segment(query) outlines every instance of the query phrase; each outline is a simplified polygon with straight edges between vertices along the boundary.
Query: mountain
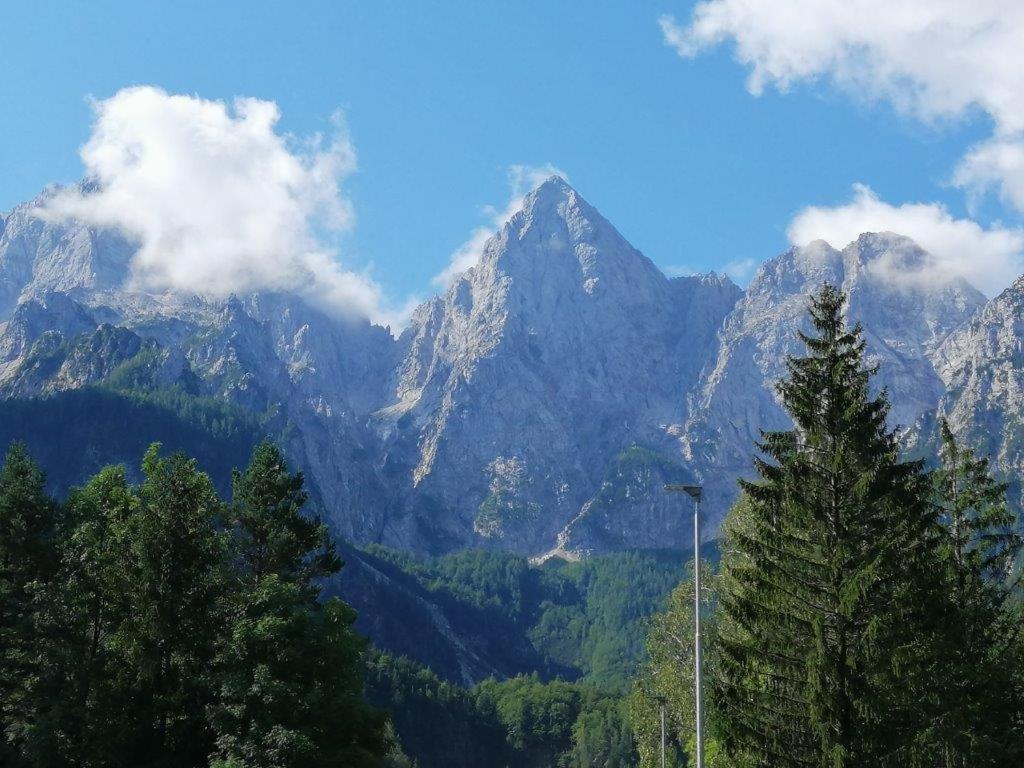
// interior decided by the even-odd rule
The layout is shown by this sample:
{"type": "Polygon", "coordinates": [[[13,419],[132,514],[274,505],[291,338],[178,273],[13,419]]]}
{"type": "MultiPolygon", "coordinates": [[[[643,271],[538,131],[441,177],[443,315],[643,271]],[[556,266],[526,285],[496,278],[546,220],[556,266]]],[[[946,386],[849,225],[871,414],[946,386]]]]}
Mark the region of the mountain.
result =
{"type": "MultiPolygon", "coordinates": [[[[478,264],[456,280],[446,293],[422,306],[399,341],[407,351],[398,372],[394,401],[375,415],[391,459],[403,463],[418,497],[445,511],[442,535],[456,547],[482,543],[522,552],[545,550],[599,488],[616,457],[635,443],[670,449],[669,426],[682,423],[685,395],[695,381],[720,322],[742,293],[731,281],[713,275],[669,280],[560,178],[552,178],[527,196],[522,209],[488,242],[478,264]]],[[[613,523],[622,546],[640,545],[636,519],[628,516],[613,523]]],[[[662,531],[662,545],[681,544],[678,525],[662,531]]]]}
{"type": "Polygon", "coordinates": [[[134,245],[116,232],[42,221],[34,212],[52,191],[0,218],[0,414],[45,452],[54,487],[64,490],[106,461],[137,461],[137,441],[151,438],[228,463],[264,434],[276,438],[305,474],[315,503],[339,538],[358,545],[374,543],[432,554],[482,547],[537,557],[573,559],[610,551],[689,547],[692,535],[688,500],[662,490],[666,482],[699,481],[705,485],[709,536],[736,496],[736,479],[749,471],[760,429],[788,426],[773,389],[787,354],[797,350],[808,295],[829,280],[849,293],[849,317],[863,325],[868,348],[893,401],[892,420],[923,446],[938,414],[948,414],[959,430],[986,441],[1010,469],[1024,462],[1018,453],[1019,283],[991,303],[963,280],[935,281],[929,255],[905,237],[890,233],[865,234],[839,251],[819,241],[766,260],[746,291],[715,273],[669,279],[561,178],[553,177],[526,196],[521,208],[486,244],[478,263],[418,309],[398,338],[366,321],[333,317],[291,295],[262,293],[219,300],[134,290],[130,278],[134,245]],[[113,439],[99,421],[132,413],[131,439],[113,439]],[[67,439],[45,443],[63,423],[67,439]]]}
{"type": "MultiPolygon", "coordinates": [[[[366,415],[382,405],[397,345],[389,332],[368,322],[331,318],[292,295],[263,294],[212,301],[169,293],[151,294],[130,289],[129,268],[134,246],[118,234],[75,224],[59,225],[43,222],[33,214],[50,192],[3,217],[0,232],[0,296],[8,299],[0,305],[0,398],[36,397],[100,385],[130,394],[175,389],[180,395],[172,399],[178,408],[184,398],[213,400],[253,415],[261,426],[257,435],[266,433],[281,441],[294,461],[306,470],[310,488],[336,533],[353,540],[376,540],[383,526],[387,496],[372,460],[377,438],[366,427],[366,415]]],[[[101,460],[133,462],[138,456],[96,450],[101,460]]],[[[90,414],[78,414],[79,419],[88,423],[90,414]]],[[[76,480],[88,475],[83,466],[76,480]]]]}
{"type": "Polygon", "coordinates": [[[936,367],[946,390],[939,404],[938,415],[947,418],[954,432],[982,454],[992,457],[994,464],[1012,481],[1012,489],[1019,509],[1022,500],[1020,478],[1024,469],[1024,318],[1024,276],[990,301],[966,324],[951,335],[935,352],[936,367]]]}
{"type": "Polygon", "coordinates": [[[862,324],[869,360],[880,366],[876,384],[887,388],[892,404],[890,425],[908,428],[937,407],[945,388],[936,366],[938,348],[985,303],[984,295],[961,279],[938,282],[924,280],[930,256],[907,238],[890,233],[867,233],[840,251],[821,241],[794,248],[762,264],[743,297],[722,325],[715,355],[692,396],[681,446],[683,455],[706,485],[712,525],[724,514],[736,494],[736,478],[752,473],[751,454],[761,430],[786,429],[791,423],[781,407],[773,385],[785,374],[785,356],[801,351],[797,332],[807,328],[806,299],[826,281],[842,288],[848,296],[848,320],[862,324]]]}

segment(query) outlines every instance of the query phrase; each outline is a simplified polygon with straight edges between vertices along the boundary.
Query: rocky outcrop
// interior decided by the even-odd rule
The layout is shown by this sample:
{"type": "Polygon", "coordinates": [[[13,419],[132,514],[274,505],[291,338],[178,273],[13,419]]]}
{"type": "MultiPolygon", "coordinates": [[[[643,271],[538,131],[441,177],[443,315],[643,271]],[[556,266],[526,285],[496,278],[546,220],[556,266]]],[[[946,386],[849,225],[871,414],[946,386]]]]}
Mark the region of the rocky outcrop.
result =
{"type": "Polygon", "coordinates": [[[545,549],[601,485],[615,457],[635,442],[670,449],[669,429],[684,419],[685,400],[713,343],[715,331],[742,292],[727,279],[711,275],[670,281],[560,178],[553,178],[528,195],[522,208],[487,245],[478,264],[456,280],[445,295],[423,306],[402,338],[407,351],[398,376],[394,402],[377,414],[382,434],[408,468],[417,495],[448,511],[444,534],[460,546],[483,544],[527,552],[545,549]]]}
{"type": "Polygon", "coordinates": [[[942,413],[993,452],[1005,466],[1020,470],[1020,310],[1024,286],[1016,285],[989,304],[965,281],[935,282],[928,254],[904,237],[888,233],[866,234],[840,251],[820,241],[765,261],[746,292],[716,274],[669,279],[563,180],[555,177],[540,185],[485,247],[479,263],[418,309],[399,338],[368,322],[330,317],[294,296],[264,293],[221,300],[134,291],[128,282],[133,245],[116,233],[44,222],[34,214],[38,200],[0,219],[0,397],[28,397],[95,385],[139,390],[167,388],[243,408],[286,447],[338,535],[353,542],[376,542],[431,552],[478,546],[569,557],[616,549],[689,546],[692,535],[688,502],[663,492],[665,482],[698,480],[705,485],[709,535],[736,495],[736,479],[750,471],[759,430],[788,426],[773,388],[805,322],[807,297],[828,280],[849,294],[849,318],[862,323],[868,348],[892,400],[892,424],[919,428],[942,413]]]}
{"type": "MultiPolygon", "coordinates": [[[[947,418],[955,434],[982,453],[991,457],[997,467],[1011,483],[1019,505],[1021,501],[1019,479],[1024,471],[1024,276],[992,300],[968,323],[954,333],[938,348],[934,357],[937,370],[945,386],[945,393],[941,400],[938,415],[947,418]]],[[[920,442],[926,442],[927,436],[922,434],[920,442]]]]}
{"type": "Polygon", "coordinates": [[[984,295],[962,280],[931,282],[920,278],[927,270],[928,255],[908,239],[891,233],[865,234],[839,252],[821,240],[789,251],[764,263],[720,331],[717,351],[691,400],[687,424],[681,440],[683,456],[707,487],[707,509],[713,525],[735,498],[737,477],[751,474],[753,449],[761,430],[786,429],[790,422],[781,407],[773,385],[785,374],[785,356],[802,351],[797,332],[807,328],[806,299],[825,282],[840,286],[848,295],[848,319],[862,325],[870,360],[880,366],[876,384],[886,387],[892,406],[890,421],[893,426],[910,427],[937,406],[945,390],[935,362],[938,348],[984,304],[984,295]]]}

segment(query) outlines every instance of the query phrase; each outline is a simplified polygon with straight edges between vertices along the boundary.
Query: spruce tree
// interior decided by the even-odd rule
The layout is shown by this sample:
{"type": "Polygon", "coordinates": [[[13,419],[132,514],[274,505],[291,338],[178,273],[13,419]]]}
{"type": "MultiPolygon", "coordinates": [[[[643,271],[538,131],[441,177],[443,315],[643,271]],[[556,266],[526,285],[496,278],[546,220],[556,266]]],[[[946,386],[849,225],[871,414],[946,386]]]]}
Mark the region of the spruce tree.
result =
{"type": "Polygon", "coordinates": [[[810,301],[811,334],[799,334],[807,354],[786,360],[788,377],[777,386],[779,395],[795,426],[790,430],[764,433],[756,466],[759,480],[741,483],[745,499],[745,518],[731,528],[721,586],[721,620],[717,650],[718,673],[714,690],[719,736],[732,763],[747,766],[842,768],[908,764],[918,724],[912,699],[931,662],[920,646],[925,621],[921,607],[929,602],[926,574],[932,565],[936,536],[934,514],[927,500],[927,480],[919,463],[900,461],[897,437],[885,424],[889,408],[885,392],[872,397],[870,382],[875,369],[866,363],[861,329],[844,325],[844,294],[827,284],[810,301]]]}
{"type": "Polygon", "coordinates": [[[339,599],[319,601],[320,579],[341,569],[324,525],[304,514],[303,476],[290,473],[279,449],[267,441],[256,448],[248,468],[234,476],[231,512],[237,580],[229,599],[232,621],[219,651],[216,666],[219,686],[211,714],[216,733],[215,766],[226,768],[310,768],[339,765],[356,767],[378,765],[388,749],[384,716],[366,703],[363,697],[363,657],[366,642],[351,630],[356,613],[339,599]]]}
{"type": "Polygon", "coordinates": [[[36,710],[41,682],[46,672],[42,650],[47,621],[45,596],[46,588],[56,571],[59,559],[58,506],[46,495],[44,474],[21,443],[11,445],[0,471],[0,730],[0,764],[16,766],[28,764],[25,754],[30,745],[43,738],[36,710]]]}
{"type": "Polygon", "coordinates": [[[109,643],[117,656],[116,675],[110,683],[119,696],[123,714],[118,731],[128,740],[118,748],[126,763],[141,768],[204,765],[213,744],[205,710],[211,698],[213,660],[224,622],[223,599],[227,589],[226,539],[221,526],[222,504],[209,477],[184,455],[161,456],[158,443],[146,452],[142,465],[144,480],[139,489],[138,509],[125,522],[123,576],[116,596],[128,607],[109,643]]]}
{"type": "Polygon", "coordinates": [[[1024,763],[1024,734],[1021,729],[1022,700],[1019,685],[1019,620],[1013,604],[1017,575],[1014,569],[1024,543],[1006,502],[1007,484],[996,480],[991,473],[988,460],[959,445],[945,420],[940,423],[941,446],[938,467],[934,473],[934,500],[945,531],[941,546],[946,603],[940,626],[945,655],[940,672],[942,695],[923,740],[936,764],[949,768],[1015,765],[1024,763]]]}
{"type": "Polygon", "coordinates": [[[262,441],[254,450],[248,467],[243,471],[236,470],[232,477],[232,503],[229,509],[236,539],[235,552],[240,559],[241,567],[254,581],[275,573],[287,582],[306,583],[336,573],[341,567],[325,526],[305,513],[304,508],[308,499],[302,473],[290,473],[279,447],[270,441],[262,441]]]}

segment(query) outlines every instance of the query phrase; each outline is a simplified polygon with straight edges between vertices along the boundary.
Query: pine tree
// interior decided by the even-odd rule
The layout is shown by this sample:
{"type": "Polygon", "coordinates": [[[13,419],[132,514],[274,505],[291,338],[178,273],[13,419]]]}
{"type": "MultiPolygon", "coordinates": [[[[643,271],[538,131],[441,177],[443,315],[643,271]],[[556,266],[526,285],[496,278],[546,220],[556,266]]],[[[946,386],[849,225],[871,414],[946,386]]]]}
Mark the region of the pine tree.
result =
{"type": "Polygon", "coordinates": [[[81,488],[73,490],[67,503],[68,529],[62,551],[62,565],[52,593],[55,624],[61,627],[61,640],[48,651],[48,663],[58,681],[48,696],[61,707],[53,726],[62,736],[57,753],[41,765],[102,766],[123,763],[129,756],[118,751],[133,740],[125,731],[121,708],[132,699],[131,690],[119,690],[112,681],[123,679],[124,660],[110,640],[117,637],[122,622],[136,608],[128,598],[130,587],[127,578],[132,569],[127,549],[129,525],[139,506],[138,495],[128,483],[124,466],[105,467],[81,488]]]}
{"type": "Polygon", "coordinates": [[[236,551],[245,570],[256,581],[270,574],[276,574],[286,581],[310,583],[316,579],[334,574],[341,568],[325,525],[303,513],[307,500],[302,473],[290,473],[280,449],[271,441],[263,441],[254,450],[246,471],[234,471],[232,479],[233,502],[229,508],[237,540],[236,551]]]}
{"type": "Polygon", "coordinates": [[[212,695],[211,669],[224,620],[222,600],[227,589],[225,536],[221,529],[222,505],[208,476],[182,454],[161,457],[158,443],[146,452],[142,465],[144,480],[139,489],[138,509],[125,522],[123,577],[116,589],[116,597],[129,607],[109,643],[117,658],[117,672],[110,684],[117,694],[122,714],[119,731],[128,741],[117,746],[124,763],[140,767],[203,766],[213,744],[205,710],[212,695]]]}
{"type": "Polygon", "coordinates": [[[320,584],[315,580],[336,573],[341,567],[323,525],[305,516],[302,475],[290,473],[278,448],[269,442],[256,447],[248,469],[234,475],[232,513],[237,582],[230,598],[232,622],[217,659],[219,686],[211,717],[217,734],[214,764],[226,768],[299,768],[340,765],[356,767],[378,765],[389,748],[383,715],[364,702],[362,673],[365,643],[351,628],[356,613],[338,599],[319,601],[320,584]]]}
{"type": "Polygon", "coordinates": [[[844,294],[827,284],[809,303],[813,334],[799,334],[807,354],[787,359],[788,377],[778,385],[778,393],[795,426],[792,430],[764,433],[760,447],[767,458],[755,460],[759,481],[742,483],[745,518],[731,528],[721,587],[722,616],[717,647],[718,675],[714,692],[720,737],[732,762],[746,766],[842,768],[908,764],[917,722],[911,699],[931,660],[920,647],[923,606],[930,602],[926,578],[936,546],[934,513],[927,503],[927,480],[919,463],[900,461],[897,437],[886,427],[888,405],[885,393],[872,397],[869,384],[875,369],[866,364],[860,327],[847,328],[843,319],[844,294]]]}
{"type": "Polygon", "coordinates": [[[951,768],[1013,765],[1024,763],[1024,734],[1021,729],[1022,703],[1018,677],[1013,671],[1020,668],[1017,639],[1021,628],[1012,603],[1016,576],[1013,571],[1024,541],[1014,528],[1015,520],[1006,503],[1007,484],[994,480],[986,458],[976,458],[972,451],[959,446],[945,419],[940,424],[941,445],[939,466],[934,474],[934,500],[946,533],[940,546],[947,603],[940,625],[945,656],[941,671],[942,696],[924,740],[936,764],[951,768]]]}
{"type": "Polygon", "coordinates": [[[13,766],[26,764],[25,752],[29,745],[43,738],[36,710],[40,682],[45,673],[45,664],[41,651],[46,622],[45,590],[56,570],[59,559],[58,538],[59,534],[58,507],[46,494],[44,475],[22,444],[16,443],[9,449],[0,472],[0,729],[0,763],[13,766]]]}
{"type": "Polygon", "coordinates": [[[1007,506],[1006,496],[1009,485],[993,478],[987,457],[977,458],[972,450],[961,447],[957,442],[947,422],[943,419],[940,424],[941,441],[940,465],[935,474],[936,499],[941,519],[949,532],[943,547],[956,575],[956,590],[963,591],[972,577],[987,585],[994,600],[1004,603],[1011,594],[1017,559],[1024,545],[1024,538],[1015,528],[1015,517],[1007,506]]]}

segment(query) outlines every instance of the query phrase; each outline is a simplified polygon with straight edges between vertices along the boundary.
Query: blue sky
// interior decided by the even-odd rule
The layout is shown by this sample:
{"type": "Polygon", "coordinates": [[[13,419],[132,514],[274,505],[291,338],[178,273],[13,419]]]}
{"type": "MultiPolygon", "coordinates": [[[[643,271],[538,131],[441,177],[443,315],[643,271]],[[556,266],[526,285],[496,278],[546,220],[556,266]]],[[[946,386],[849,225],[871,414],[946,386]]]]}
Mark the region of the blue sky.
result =
{"type": "Polygon", "coordinates": [[[427,296],[436,276],[475,227],[488,223],[487,205],[503,208],[509,200],[508,167],[552,165],[566,171],[573,185],[639,248],[662,267],[706,270],[769,257],[787,247],[787,225],[805,207],[849,203],[854,183],[866,184],[882,201],[939,203],[955,218],[973,217],[982,226],[1019,227],[1020,213],[994,196],[974,197],[949,182],[964,152],[991,134],[1001,115],[973,107],[923,119],[888,99],[832,86],[827,75],[799,76],[785,94],[772,86],[756,97],[745,86],[751,66],[736,62],[732,43],[744,30],[727,31],[727,42],[685,59],[666,43],[657,19],[670,12],[685,26],[693,5],[678,2],[556,3],[527,1],[510,4],[469,2],[151,3],[6,3],[3,10],[4,40],[0,50],[0,104],[0,210],[32,197],[47,183],[75,181],[84,174],[78,150],[89,137],[93,116],[87,97],[108,98],[126,86],[148,84],[175,93],[228,101],[240,95],[276,102],[281,112],[279,130],[302,136],[331,130],[331,114],[342,109],[359,167],[342,182],[356,222],[334,238],[346,267],[361,270],[372,264],[373,277],[388,297],[427,296]]]}

